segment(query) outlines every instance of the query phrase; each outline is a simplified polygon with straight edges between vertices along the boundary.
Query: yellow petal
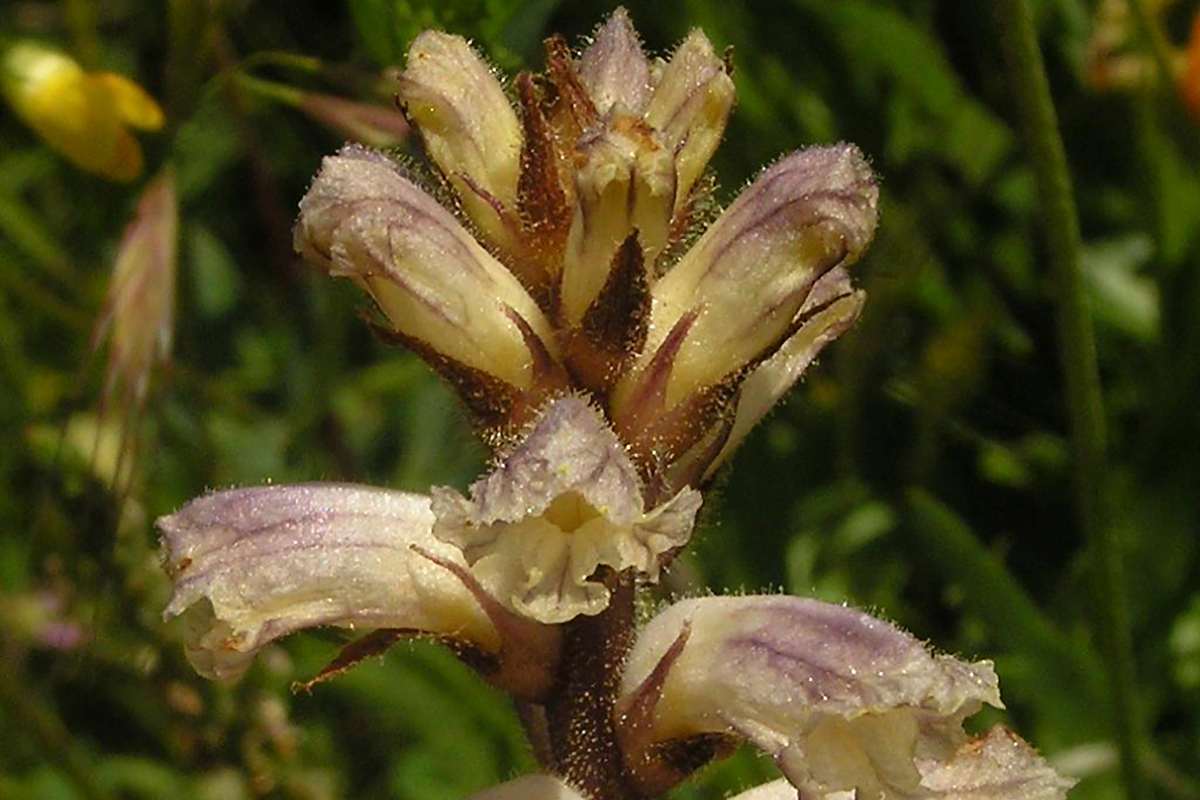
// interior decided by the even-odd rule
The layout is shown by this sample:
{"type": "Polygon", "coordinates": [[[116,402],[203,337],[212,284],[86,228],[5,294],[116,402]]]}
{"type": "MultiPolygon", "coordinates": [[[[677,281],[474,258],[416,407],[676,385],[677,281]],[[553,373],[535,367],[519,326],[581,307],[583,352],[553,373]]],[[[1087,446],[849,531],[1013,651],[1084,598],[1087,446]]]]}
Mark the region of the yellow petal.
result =
{"type": "Polygon", "coordinates": [[[155,131],[161,129],[164,123],[164,114],[157,102],[137,83],[119,74],[107,72],[92,74],[91,79],[98,82],[106,88],[110,94],[117,114],[122,121],[135,128],[142,130],[155,131]]]}
{"type": "Polygon", "coordinates": [[[130,132],[119,127],[116,137],[103,162],[92,170],[103,177],[120,182],[131,182],[143,172],[144,158],[140,145],[130,132]]]}

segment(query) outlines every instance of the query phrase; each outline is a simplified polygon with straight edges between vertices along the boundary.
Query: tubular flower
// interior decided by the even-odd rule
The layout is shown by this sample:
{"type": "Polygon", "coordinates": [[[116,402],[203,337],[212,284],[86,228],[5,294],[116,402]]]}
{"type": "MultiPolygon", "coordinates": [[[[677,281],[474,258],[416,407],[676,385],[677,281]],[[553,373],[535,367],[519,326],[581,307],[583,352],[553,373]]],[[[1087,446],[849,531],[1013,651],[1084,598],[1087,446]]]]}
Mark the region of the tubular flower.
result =
{"type": "Polygon", "coordinates": [[[357,145],[327,158],[300,206],[295,248],[317,266],[362,286],[379,309],[378,331],[418,353],[457,390],[495,455],[492,470],[465,490],[436,486],[428,496],[331,483],[211,493],[159,520],[166,566],[176,585],[166,615],[188,614],[188,653],[200,672],[235,677],[262,646],[292,631],[319,625],[376,629],[344,649],[314,680],[323,680],[408,635],[434,636],[516,700],[543,771],[478,794],[475,799],[640,800],[658,796],[743,740],[774,756],[786,779],[740,795],[743,800],[925,798],[1057,800],[1067,787],[1026,744],[1002,729],[970,741],[961,722],[985,704],[1001,706],[992,666],[935,654],[889,623],[843,607],[786,597],[709,598],[676,603],[636,632],[635,589],[658,578],[690,538],[704,487],[757,421],[794,385],[821,350],[854,324],[865,302],[846,269],[862,255],[875,230],[878,194],[872,173],[859,150],[843,143],[791,153],[766,170],[702,233],[696,212],[705,170],[734,101],[728,64],[696,30],[665,61],[648,59],[626,13],[618,8],[578,55],[559,37],[548,38],[546,73],[515,77],[516,110],[492,70],[461,37],[428,31],[412,42],[398,97],[456,204],[444,207],[421,187],[419,172],[357,145]]]}
{"type": "Polygon", "coordinates": [[[65,54],[32,42],[24,41],[10,46],[0,54],[0,88],[17,115],[52,147],[82,169],[115,181],[128,182],[141,174],[143,167],[142,149],[128,128],[152,131],[160,129],[165,121],[160,107],[139,85],[122,76],[109,72],[88,73],[65,54]]]}
{"type": "Polygon", "coordinates": [[[634,644],[623,677],[623,697],[618,702],[632,772],[643,775],[652,790],[663,791],[672,782],[660,765],[651,770],[654,752],[669,744],[676,748],[718,734],[748,740],[773,755],[790,783],[806,797],[832,797],[839,791],[856,800],[892,798],[1058,798],[1071,784],[1057,777],[1027,745],[1000,727],[972,742],[962,730],[962,721],[986,704],[1002,708],[991,662],[966,663],[949,656],[931,654],[919,641],[890,624],[847,607],[784,596],[707,597],[679,602],[650,621],[634,644]]]}
{"type": "Polygon", "coordinates": [[[435,536],[459,547],[483,586],[494,596],[520,614],[547,623],[565,622],[581,614],[596,614],[608,605],[609,589],[595,577],[602,566],[618,572],[632,568],[652,582],[658,580],[660,560],[687,543],[700,501],[699,493],[687,487],[657,508],[644,511],[639,477],[628,456],[600,414],[578,397],[567,397],[553,404],[519,446],[502,460],[499,468],[472,486],[469,500],[451,489],[434,489],[435,536]]]}

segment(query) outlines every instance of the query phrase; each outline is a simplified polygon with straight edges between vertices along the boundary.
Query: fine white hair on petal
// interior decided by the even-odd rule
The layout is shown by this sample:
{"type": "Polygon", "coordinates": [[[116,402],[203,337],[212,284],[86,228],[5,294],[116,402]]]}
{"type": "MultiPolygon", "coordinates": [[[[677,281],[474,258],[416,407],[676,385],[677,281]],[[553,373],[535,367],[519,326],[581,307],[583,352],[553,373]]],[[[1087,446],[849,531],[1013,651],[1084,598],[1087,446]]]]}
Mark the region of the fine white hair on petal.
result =
{"type": "Polygon", "coordinates": [[[467,800],[587,800],[584,796],[557,777],[543,774],[534,774],[520,777],[470,796],[467,800]]]}
{"type": "Polygon", "coordinates": [[[422,341],[443,356],[525,389],[533,379],[533,358],[523,332],[510,316],[513,311],[527,324],[547,351],[553,353],[557,346],[548,320],[510,271],[483,248],[448,210],[441,206],[385,156],[360,146],[349,146],[323,160],[320,171],[302,201],[294,236],[296,251],[335,276],[349,277],[370,293],[393,327],[401,334],[422,341]]]}
{"type": "Polygon", "coordinates": [[[460,548],[476,577],[490,594],[518,613],[544,623],[561,623],[582,614],[593,615],[607,607],[610,593],[602,583],[590,579],[601,565],[620,571],[632,568],[649,580],[657,580],[661,556],[687,543],[701,500],[699,493],[687,488],[655,509],[645,510],[638,475],[625,450],[600,413],[581,397],[566,396],[551,403],[518,446],[502,458],[499,466],[470,487],[469,498],[443,486],[433,489],[434,535],[460,548]]]}
{"type": "MultiPolygon", "coordinates": [[[[698,389],[717,383],[763,357],[786,336],[793,335],[811,295],[824,296],[833,283],[822,286],[820,279],[831,270],[854,263],[871,240],[877,223],[878,190],[871,168],[856,146],[841,144],[796,151],[763,171],[714,222],[688,252],[653,286],[650,332],[638,366],[643,372],[669,344],[681,320],[693,319],[672,360],[665,402],[668,409],[698,389]]],[[[636,372],[619,383],[615,403],[619,406],[635,396],[640,374],[636,372]]]]}
{"type": "Polygon", "coordinates": [[[593,41],[583,52],[579,61],[579,77],[591,96],[598,112],[602,115],[618,104],[627,112],[641,114],[650,96],[651,89],[650,65],[642,49],[640,40],[624,7],[618,7],[596,31],[593,41]]]}
{"type": "Polygon", "coordinates": [[[464,37],[432,30],[419,34],[409,47],[405,69],[400,77],[398,95],[411,121],[420,130],[427,152],[454,187],[473,221],[494,241],[505,245],[508,235],[503,217],[498,214],[497,207],[510,210],[515,208],[523,136],[520,121],[491,68],[464,37]]]}
{"type": "Polygon", "coordinates": [[[640,634],[628,661],[622,689],[628,696],[644,681],[687,625],[690,629],[686,644],[666,677],[653,723],[656,741],[715,732],[739,734],[775,756],[784,772],[797,787],[818,797],[830,792],[856,790],[858,800],[915,796],[923,779],[913,759],[946,760],[966,739],[960,723],[984,704],[1001,706],[996,677],[989,662],[968,663],[929,652],[918,640],[889,623],[850,608],[789,596],[707,597],[679,602],[654,618],[640,634]]]}
{"type": "Polygon", "coordinates": [[[692,31],[676,49],[668,63],[662,67],[653,95],[647,105],[644,117],[647,123],[661,132],[668,145],[676,151],[679,180],[675,208],[682,207],[721,140],[735,97],[735,89],[724,60],[716,54],[711,43],[701,31],[697,29],[692,31]]]}
{"type": "Polygon", "coordinates": [[[237,489],[209,494],[158,520],[165,566],[175,585],[163,617],[169,618],[188,612],[188,657],[204,676],[231,680],[246,670],[257,651],[271,641],[299,629],[323,625],[371,628],[408,628],[459,635],[491,651],[499,645],[496,632],[470,593],[451,573],[414,551],[414,546],[461,564],[459,552],[431,536],[433,516],[426,496],[355,485],[314,483],[237,489]]]}
{"type": "Polygon", "coordinates": [[[984,736],[965,743],[949,761],[919,760],[918,765],[923,777],[922,786],[928,790],[930,796],[960,800],[1061,800],[1075,782],[1057,774],[1031,746],[1015,734],[1001,726],[995,726],[984,736]]]}

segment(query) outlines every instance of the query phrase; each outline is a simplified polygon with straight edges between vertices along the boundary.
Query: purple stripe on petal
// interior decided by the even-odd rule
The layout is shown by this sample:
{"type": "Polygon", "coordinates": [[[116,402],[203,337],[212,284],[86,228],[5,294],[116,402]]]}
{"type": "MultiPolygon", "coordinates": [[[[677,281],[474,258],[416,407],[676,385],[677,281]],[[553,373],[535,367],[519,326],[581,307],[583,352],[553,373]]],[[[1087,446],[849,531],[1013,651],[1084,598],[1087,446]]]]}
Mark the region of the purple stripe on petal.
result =
{"type": "Polygon", "coordinates": [[[775,755],[793,785],[820,798],[831,792],[856,790],[861,798],[913,797],[921,778],[913,756],[951,751],[966,738],[960,723],[985,703],[1000,706],[995,675],[987,661],[971,664],[930,653],[920,641],[891,624],[851,608],[786,596],[710,597],[683,601],[656,616],[642,631],[630,655],[622,682],[623,692],[633,692],[660,661],[685,624],[690,626],[689,640],[668,673],[654,723],[656,741],[712,733],[738,733],[775,755]]]}
{"type": "Polygon", "coordinates": [[[410,340],[418,340],[454,362],[496,377],[517,388],[527,388],[534,375],[531,354],[519,326],[513,324],[507,310],[512,309],[535,334],[549,354],[556,359],[554,335],[541,310],[509,270],[484,249],[450,212],[407,178],[394,162],[360,147],[350,147],[324,160],[321,169],[301,204],[295,232],[295,249],[332,274],[351,278],[370,293],[393,327],[410,340]]]}
{"type": "MultiPolygon", "coordinates": [[[[710,227],[693,248],[653,288],[650,334],[641,362],[649,361],[677,320],[694,308],[705,308],[675,360],[666,395],[668,408],[706,386],[712,386],[774,351],[804,321],[801,313],[821,279],[828,271],[854,263],[868,244],[876,227],[878,191],[869,166],[857,149],[849,145],[812,148],[792,154],[764,171],[710,227]]],[[[618,403],[624,402],[626,387],[618,386],[618,403]]],[[[822,295],[830,288],[822,284],[822,295]]]]}
{"type": "Polygon", "coordinates": [[[259,648],[291,631],[322,625],[413,628],[442,633],[458,633],[488,649],[496,645],[494,630],[468,591],[449,572],[414,553],[415,545],[460,564],[461,554],[431,536],[433,516],[426,496],[346,484],[304,484],[238,489],[206,495],[158,521],[165,567],[176,583],[165,617],[190,612],[188,653],[197,669],[209,677],[232,678],[244,671],[259,648]]]}

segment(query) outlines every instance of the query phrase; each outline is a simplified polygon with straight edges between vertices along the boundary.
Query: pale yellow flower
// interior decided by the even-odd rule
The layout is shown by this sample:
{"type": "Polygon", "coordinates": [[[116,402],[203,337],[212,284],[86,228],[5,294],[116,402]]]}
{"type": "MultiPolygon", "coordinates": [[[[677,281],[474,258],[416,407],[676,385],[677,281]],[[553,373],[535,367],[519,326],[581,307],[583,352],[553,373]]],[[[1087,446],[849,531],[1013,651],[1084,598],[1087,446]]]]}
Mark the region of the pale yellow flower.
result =
{"type": "Polygon", "coordinates": [[[163,112],[155,100],[136,83],[121,75],[107,72],[89,73],[67,55],[34,42],[18,42],[0,53],[0,89],[16,114],[52,147],[82,169],[115,181],[130,182],[142,173],[144,160],[141,147],[128,128],[153,131],[161,128],[164,121],[163,112]]]}

